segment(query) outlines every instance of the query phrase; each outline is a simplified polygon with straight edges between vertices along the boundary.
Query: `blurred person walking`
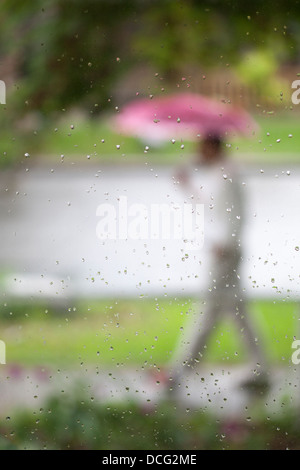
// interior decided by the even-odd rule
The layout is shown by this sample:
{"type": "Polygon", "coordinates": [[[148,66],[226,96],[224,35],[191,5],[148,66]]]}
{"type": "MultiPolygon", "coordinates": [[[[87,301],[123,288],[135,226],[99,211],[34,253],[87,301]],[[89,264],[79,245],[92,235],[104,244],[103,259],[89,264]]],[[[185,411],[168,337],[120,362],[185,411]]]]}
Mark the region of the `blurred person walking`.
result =
{"type": "Polygon", "coordinates": [[[242,258],[242,249],[241,236],[243,217],[243,197],[238,172],[234,163],[228,159],[224,151],[222,139],[217,135],[209,134],[203,140],[193,168],[193,172],[183,168],[177,176],[177,181],[190,196],[192,195],[195,202],[204,204],[205,222],[204,221],[205,248],[209,250],[211,262],[209,277],[209,283],[205,300],[205,307],[203,312],[196,312],[181,341],[169,365],[170,375],[174,387],[179,385],[181,380],[190,369],[194,369],[204,356],[209,338],[217,323],[225,314],[229,314],[238,327],[243,340],[246,344],[250,353],[252,370],[253,374],[243,383],[246,387],[256,384],[267,383],[264,370],[265,362],[264,355],[258,342],[246,308],[244,296],[240,283],[239,269],[242,258]]]}

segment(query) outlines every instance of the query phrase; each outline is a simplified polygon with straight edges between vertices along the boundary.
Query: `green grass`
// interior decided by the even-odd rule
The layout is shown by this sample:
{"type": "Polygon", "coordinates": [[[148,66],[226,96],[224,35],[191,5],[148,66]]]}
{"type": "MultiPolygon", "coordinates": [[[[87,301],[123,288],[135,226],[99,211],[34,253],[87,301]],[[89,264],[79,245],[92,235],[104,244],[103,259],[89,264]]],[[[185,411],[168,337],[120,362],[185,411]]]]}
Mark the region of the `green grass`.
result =
{"type": "Polygon", "coordinates": [[[239,138],[234,141],[230,142],[232,151],[235,157],[240,157],[250,162],[256,163],[260,162],[273,164],[282,163],[300,163],[300,136],[299,127],[300,115],[292,111],[290,114],[279,115],[273,114],[268,114],[264,116],[260,116],[256,119],[260,127],[259,133],[250,139],[243,139],[239,138]]]}
{"type": "MultiPolygon", "coordinates": [[[[199,304],[190,299],[158,300],[142,299],[136,301],[132,300],[85,302],[77,306],[76,310],[55,312],[38,306],[9,306],[1,308],[0,337],[6,343],[8,364],[17,363],[26,365],[75,366],[82,364],[99,364],[109,366],[120,364],[127,366],[164,365],[171,358],[177,343],[191,319],[192,313],[198,310],[199,304]]],[[[291,344],[298,331],[297,318],[297,304],[290,302],[265,302],[250,302],[249,307],[251,318],[256,328],[258,338],[271,362],[279,364],[285,364],[290,361],[292,351],[291,344]]],[[[236,325],[227,320],[223,320],[213,333],[206,352],[206,361],[210,363],[238,363],[248,358],[241,333],[236,329],[236,325]]]]}
{"type": "Polygon", "coordinates": [[[69,122],[64,122],[57,128],[45,131],[45,129],[39,137],[39,148],[36,150],[37,158],[41,155],[46,155],[47,159],[58,162],[61,162],[61,155],[64,155],[64,161],[76,161],[81,163],[98,162],[96,163],[128,164],[135,163],[142,164],[149,161],[166,164],[180,159],[183,155],[193,151],[194,145],[190,142],[186,142],[184,150],[180,148],[181,143],[177,142],[174,144],[168,142],[157,147],[130,136],[121,135],[108,126],[105,118],[101,120],[80,121],[76,124],[76,120],[69,121],[75,123],[72,130],[69,122]],[[148,145],[149,150],[145,151],[148,145]]]}
{"type": "MultiPolygon", "coordinates": [[[[49,161],[54,164],[62,161],[62,154],[65,162],[77,162],[83,164],[96,163],[101,164],[176,164],[188,157],[196,150],[195,143],[185,141],[183,150],[181,146],[182,142],[177,141],[173,143],[169,142],[156,146],[149,142],[143,142],[133,137],[122,135],[109,124],[110,115],[88,120],[81,117],[71,116],[57,122],[47,123],[41,131],[19,134],[16,130],[12,135],[6,133],[0,144],[0,164],[6,164],[24,159],[24,153],[29,153],[32,161],[49,161]],[[145,151],[146,145],[150,148],[145,151]]],[[[254,116],[260,127],[259,132],[250,138],[232,137],[227,138],[228,153],[239,160],[259,164],[295,163],[300,162],[300,141],[299,122],[300,116],[297,110],[290,110],[289,112],[267,113],[261,113],[254,116]]]]}
{"type": "MultiPolygon", "coordinates": [[[[74,125],[74,129],[70,129],[69,123],[64,123],[55,131],[45,134],[44,147],[47,154],[64,154],[86,158],[86,155],[108,161],[112,159],[117,162],[135,157],[147,159],[153,158],[158,161],[167,162],[171,159],[178,159],[183,155],[194,151],[195,145],[190,142],[185,142],[184,150],[180,148],[182,142],[168,142],[157,147],[153,146],[148,142],[142,142],[132,137],[122,135],[117,132],[113,132],[112,128],[107,126],[105,118],[104,120],[81,121],[74,125]],[[149,146],[148,152],[144,155],[145,145],[149,146]]],[[[259,132],[250,138],[228,138],[228,142],[232,147],[233,153],[242,154],[253,154],[254,160],[256,155],[265,155],[266,162],[272,156],[278,160],[284,159],[284,154],[292,154],[299,161],[300,138],[299,125],[300,116],[294,112],[289,114],[272,114],[258,115],[256,119],[260,128],[259,132]]]]}

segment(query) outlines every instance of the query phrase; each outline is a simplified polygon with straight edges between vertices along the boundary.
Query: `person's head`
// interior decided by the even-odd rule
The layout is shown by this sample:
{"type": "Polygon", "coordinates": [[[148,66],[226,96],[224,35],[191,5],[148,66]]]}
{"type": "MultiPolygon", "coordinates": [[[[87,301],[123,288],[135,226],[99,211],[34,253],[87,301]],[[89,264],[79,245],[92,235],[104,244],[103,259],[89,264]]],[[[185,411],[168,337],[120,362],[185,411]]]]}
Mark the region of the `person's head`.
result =
{"type": "Polygon", "coordinates": [[[200,148],[200,152],[199,157],[203,163],[214,163],[219,160],[223,158],[223,143],[221,138],[219,135],[209,134],[204,137],[205,138],[201,141],[200,148]]]}

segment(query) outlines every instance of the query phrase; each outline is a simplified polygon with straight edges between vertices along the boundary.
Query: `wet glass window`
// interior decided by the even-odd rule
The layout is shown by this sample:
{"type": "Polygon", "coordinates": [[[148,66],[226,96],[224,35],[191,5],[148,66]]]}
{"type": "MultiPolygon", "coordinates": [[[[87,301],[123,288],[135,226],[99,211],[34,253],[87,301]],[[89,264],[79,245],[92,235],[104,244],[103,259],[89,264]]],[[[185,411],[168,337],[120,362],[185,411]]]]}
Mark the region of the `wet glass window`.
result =
{"type": "MultiPolygon", "coordinates": [[[[279,0],[275,9],[271,2],[231,3],[221,1],[57,0],[1,1],[0,64],[0,449],[130,451],[133,459],[136,451],[148,451],[148,464],[161,463],[150,451],[171,452],[223,449],[240,450],[299,449],[300,427],[295,417],[299,406],[300,349],[299,302],[300,233],[299,210],[300,193],[299,138],[300,86],[300,7],[279,0]]],[[[137,460],[120,461],[120,453],[111,453],[101,462],[135,464],[137,460]]]]}

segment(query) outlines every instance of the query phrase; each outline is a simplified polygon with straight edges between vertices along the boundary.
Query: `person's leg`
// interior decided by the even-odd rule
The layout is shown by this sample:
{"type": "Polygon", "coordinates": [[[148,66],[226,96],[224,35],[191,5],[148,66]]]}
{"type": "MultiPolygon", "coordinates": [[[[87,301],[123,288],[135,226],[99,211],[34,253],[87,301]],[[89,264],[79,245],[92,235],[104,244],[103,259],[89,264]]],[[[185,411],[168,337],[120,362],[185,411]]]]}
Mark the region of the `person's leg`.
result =
{"type": "Polygon", "coordinates": [[[246,343],[247,348],[250,354],[250,366],[247,380],[241,381],[241,387],[246,390],[256,393],[265,393],[269,390],[270,382],[268,376],[267,363],[266,358],[260,343],[257,338],[257,334],[246,307],[246,302],[240,285],[239,274],[239,256],[232,256],[231,261],[227,260],[231,267],[228,270],[227,285],[229,288],[223,293],[224,302],[229,308],[226,309],[231,315],[238,327],[239,331],[246,343]]]}
{"type": "Polygon", "coordinates": [[[170,364],[171,375],[177,383],[180,377],[186,373],[189,369],[187,368],[192,368],[202,359],[208,339],[219,317],[223,310],[223,301],[222,294],[224,290],[224,286],[227,285],[228,271],[231,267],[232,261],[232,257],[227,255],[227,253],[213,253],[211,260],[210,278],[205,298],[206,305],[204,307],[203,312],[194,314],[194,319],[190,323],[175,353],[172,361],[170,364]]]}
{"type": "Polygon", "coordinates": [[[255,333],[255,330],[252,323],[245,305],[245,300],[236,303],[233,313],[234,317],[234,321],[238,324],[239,332],[243,338],[246,342],[247,347],[250,354],[251,361],[255,369],[262,371],[266,369],[266,359],[260,344],[255,333]]]}
{"type": "Polygon", "coordinates": [[[185,375],[189,368],[194,368],[201,360],[205,351],[209,337],[217,321],[220,311],[220,305],[217,304],[214,299],[211,299],[205,307],[203,313],[198,312],[194,314],[194,317],[183,336],[174,355],[173,359],[169,365],[171,378],[174,382],[178,382],[180,378],[185,375]]]}
{"type": "Polygon", "coordinates": [[[245,306],[245,302],[240,302],[234,314],[234,319],[239,328],[239,331],[245,340],[250,354],[249,369],[247,373],[247,377],[241,380],[239,387],[243,390],[256,396],[260,395],[263,396],[269,391],[271,384],[270,376],[266,359],[252,324],[245,306]]]}
{"type": "Polygon", "coordinates": [[[242,335],[245,341],[255,368],[261,368],[265,367],[265,358],[261,347],[256,337],[254,326],[253,326],[247,310],[244,295],[240,286],[239,269],[241,257],[238,251],[237,251],[228,258],[227,283],[228,288],[223,292],[224,304],[226,301],[228,313],[232,315],[235,322],[238,325],[239,331],[242,335]]]}

